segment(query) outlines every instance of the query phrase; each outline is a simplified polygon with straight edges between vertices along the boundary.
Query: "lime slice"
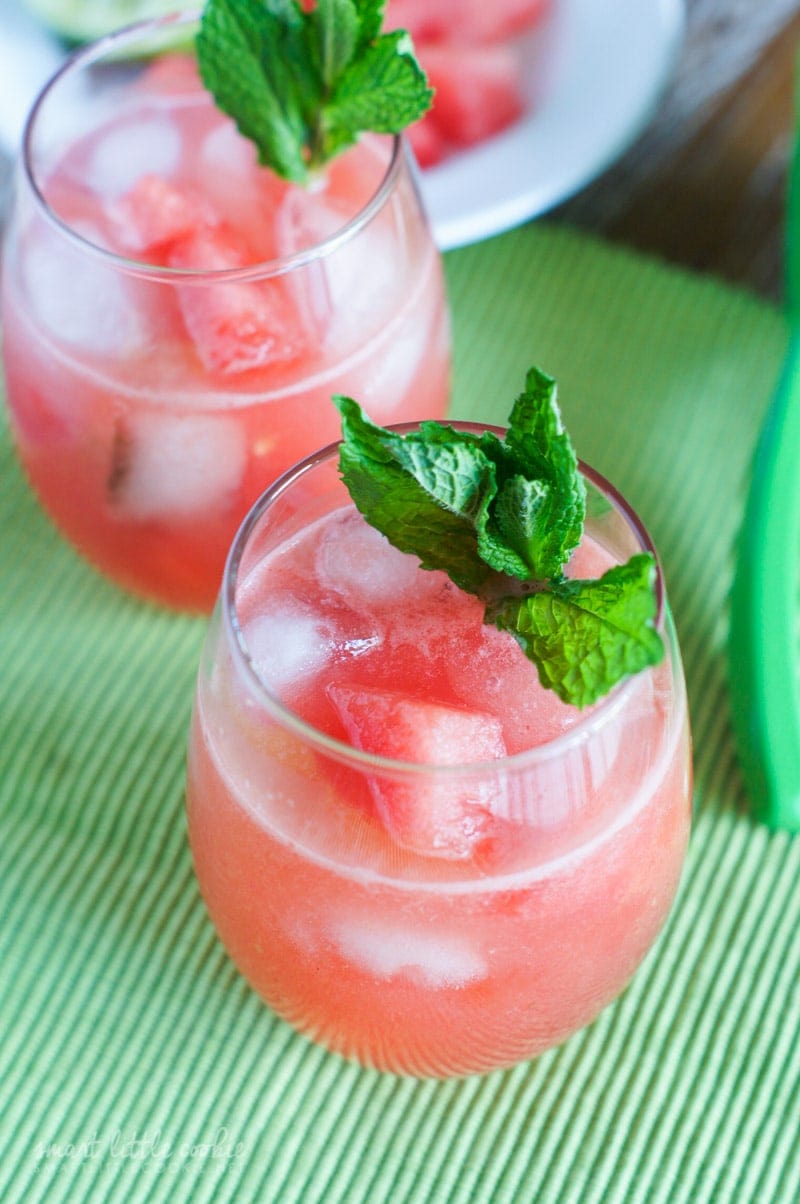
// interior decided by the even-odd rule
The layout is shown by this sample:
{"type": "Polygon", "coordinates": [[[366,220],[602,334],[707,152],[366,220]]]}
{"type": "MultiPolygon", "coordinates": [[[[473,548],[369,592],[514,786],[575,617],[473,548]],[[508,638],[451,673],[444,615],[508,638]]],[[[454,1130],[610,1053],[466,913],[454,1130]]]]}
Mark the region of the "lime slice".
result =
{"type": "Polygon", "coordinates": [[[180,7],[179,0],[24,0],[28,7],[40,20],[59,36],[72,43],[88,42],[129,24],[173,12],[180,7]]]}

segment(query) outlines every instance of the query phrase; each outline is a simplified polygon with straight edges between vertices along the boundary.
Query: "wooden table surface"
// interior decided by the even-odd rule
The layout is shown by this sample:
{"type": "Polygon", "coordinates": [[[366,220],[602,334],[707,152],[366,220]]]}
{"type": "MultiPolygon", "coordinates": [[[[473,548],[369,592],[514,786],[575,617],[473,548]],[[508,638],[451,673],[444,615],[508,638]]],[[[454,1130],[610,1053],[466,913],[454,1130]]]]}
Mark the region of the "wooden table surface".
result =
{"type": "MultiPolygon", "coordinates": [[[[607,237],[673,262],[743,285],[764,297],[778,301],[782,296],[782,250],[784,203],[792,124],[795,60],[800,43],[800,11],[761,50],[753,66],[730,88],[721,93],[708,107],[699,126],[671,152],[643,172],[620,200],[618,187],[613,207],[606,203],[609,191],[614,185],[615,170],[556,211],[553,217],[597,230],[607,237]]],[[[643,134],[638,155],[646,157],[648,133],[643,134]]]]}

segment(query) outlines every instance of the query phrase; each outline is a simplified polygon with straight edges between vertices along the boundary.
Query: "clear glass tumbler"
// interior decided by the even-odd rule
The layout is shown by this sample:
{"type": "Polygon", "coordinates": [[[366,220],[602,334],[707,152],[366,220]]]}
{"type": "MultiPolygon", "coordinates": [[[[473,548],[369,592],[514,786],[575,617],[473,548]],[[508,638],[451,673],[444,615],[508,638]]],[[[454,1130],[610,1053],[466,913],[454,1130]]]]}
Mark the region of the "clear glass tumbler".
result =
{"type": "MultiPolygon", "coordinates": [[[[292,470],[260,498],[234,540],[199,672],[189,751],[188,822],[195,869],[211,918],[234,961],[267,1003],[299,1030],[333,1050],[385,1071],[440,1077],[486,1071],[534,1056],[590,1022],[625,987],[665,921],[678,884],[690,827],[691,751],[683,673],[660,570],[658,624],[668,652],[660,665],[626,681],[585,712],[566,705],[539,685],[537,673],[511,636],[483,623],[481,603],[393,548],[356,513],[338,476],[336,448],[327,448],[292,470]]],[[[589,496],[587,530],[569,572],[586,577],[653,545],[638,519],[608,483],[582,465],[589,496]]]]}
{"type": "Polygon", "coordinates": [[[192,48],[197,19],[178,16],[121,31],[76,54],[44,89],[30,114],[16,179],[15,202],[5,238],[2,312],[7,393],[16,445],[31,483],[52,520],[89,560],[124,587],[176,607],[209,611],[218,590],[228,546],[249,505],[282,471],[338,434],[338,417],[329,399],[333,392],[351,393],[381,423],[444,415],[449,392],[450,338],[441,264],[418,193],[414,165],[404,140],[369,136],[338,158],[308,189],[287,184],[256,164],[255,149],[218,110],[199,80],[192,48]]]}

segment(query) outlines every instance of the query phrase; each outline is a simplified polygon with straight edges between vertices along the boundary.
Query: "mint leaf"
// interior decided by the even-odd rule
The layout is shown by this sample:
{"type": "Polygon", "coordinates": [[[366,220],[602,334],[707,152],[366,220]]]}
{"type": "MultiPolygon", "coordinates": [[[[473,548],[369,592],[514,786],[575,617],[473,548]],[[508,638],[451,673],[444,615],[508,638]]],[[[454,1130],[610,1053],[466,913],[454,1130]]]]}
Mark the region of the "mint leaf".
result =
{"type": "Polygon", "coordinates": [[[512,634],[537,667],[541,683],[555,691],[563,700],[582,707],[596,701],[618,681],[662,660],[664,648],[654,624],[656,609],[654,586],[656,568],[653,556],[645,552],[632,557],[626,564],[613,567],[597,580],[560,580],[551,584],[549,588],[523,598],[506,598],[488,608],[487,620],[512,634]]]}
{"type": "MultiPolygon", "coordinates": [[[[279,17],[267,10],[261,0],[210,0],[205,9],[196,42],[201,77],[221,109],[234,119],[240,132],[256,144],[260,162],[285,178],[297,182],[304,182],[309,171],[303,149],[308,132],[297,81],[292,78],[291,68],[305,62],[308,56],[302,48],[301,29],[293,0],[273,0],[273,8],[282,10],[279,17]]],[[[300,75],[319,94],[316,71],[300,75]]]]}
{"type": "MultiPolygon", "coordinates": [[[[497,573],[527,581],[558,575],[583,527],[570,524],[566,536],[556,522],[557,534],[548,529],[555,491],[550,482],[556,475],[552,460],[564,461],[558,412],[543,425],[553,431],[553,457],[538,432],[544,412],[549,416],[556,404],[554,393],[540,394],[537,407],[520,414],[516,436],[535,435],[539,449],[537,467],[549,478],[544,481],[511,474],[532,461],[489,432],[477,436],[432,422],[421,422],[419,430],[402,436],[373,424],[351,398],[333,397],[343,416],[344,443],[340,455],[341,471],[353,499],[369,522],[380,529],[397,547],[417,555],[425,567],[446,571],[460,587],[479,594],[497,573]],[[442,510],[446,510],[451,538],[445,543],[436,543],[442,531],[442,510]],[[530,553],[545,542],[550,554],[547,561],[530,553]]],[[[563,487],[559,496],[584,497],[574,453],[572,490],[563,487]]]]}
{"type": "Polygon", "coordinates": [[[420,115],[419,100],[427,88],[425,76],[414,55],[411,39],[405,31],[395,31],[380,38],[365,48],[362,54],[343,71],[324,110],[324,124],[328,129],[346,132],[366,130],[382,133],[394,133],[410,124],[420,115]]]}
{"type": "Polygon", "coordinates": [[[418,432],[403,436],[372,424],[354,400],[339,395],[333,398],[342,415],[344,441],[340,450],[340,472],[356,506],[370,524],[376,527],[399,549],[417,556],[425,569],[440,569],[448,573],[453,581],[468,592],[478,593],[489,577],[491,571],[478,555],[475,515],[483,509],[494,492],[493,467],[482,455],[477,439],[432,423],[423,423],[418,432]]]}
{"type": "Polygon", "coordinates": [[[342,415],[341,474],[359,511],[400,550],[417,555],[424,568],[443,570],[458,586],[486,601],[485,621],[510,632],[537,667],[541,683],[580,708],[593,702],[623,678],[661,660],[665,649],[656,628],[655,559],[643,552],[594,581],[567,580],[562,571],[582,536],[587,496],[575,453],[561,420],[553,379],[533,368],[511,414],[509,429],[503,441],[490,431],[479,436],[434,422],[424,422],[405,435],[373,425],[353,399],[333,397],[342,415]]]}
{"type": "Polygon", "coordinates": [[[585,517],[586,495],[573,447],[564,429],[558,404],[556,382],[536,367],[527,373],[525,389],[516,400],[509,419],[509,429],[498,462],[499,497],[495,512],[499,536],[520,555],[527,567],[529,576],[541,580],[557,576],[580,540],[585,517]],[[534,492],[526,486],[531,481],[537,484],[534,492]]]}
{"type": "Polygon", "coordinates": [[[317,51],[316,59],[322,81],[326,88],[332,87],[353,56],[358,41],[361,25],[356,7],[351,0],[330,0],[330,2],[312,10],[310,15],[314,36],[311,43],[317,51]]]}
{"type": "Polygon", "coordinates": [[[497,571],[527,582],[533,576],[529,552],[529,542],[533,539],[540,522],[539,516],[546,500],[547,488],[541,481],[527,480],[521,476],[514,476],[504,481],[493,507],[488,513],[480,531],[480,555],[497,571]]]}
{"type": "Polygon", "coordinates": [[[380,34],[383,24],[387,0],[355,0],[355,4],[359,17],[361,29],[361,46],[366,45],[375,40],[380,34]]]}
{"type": "Polygon", "coordinates": [[[319,0],[308,12],[295,0],[207,0],[196,42],[201,77],[222,110],[233,118],[241,133],[256,144],[259,161],[283,177],[299,183],[306,183],[312,171],[356,141],[361,132],[398,133],[430,107],[432,92],[415,57],[409,36],[402,31],[380,33],[386,0],[319,0]]]}

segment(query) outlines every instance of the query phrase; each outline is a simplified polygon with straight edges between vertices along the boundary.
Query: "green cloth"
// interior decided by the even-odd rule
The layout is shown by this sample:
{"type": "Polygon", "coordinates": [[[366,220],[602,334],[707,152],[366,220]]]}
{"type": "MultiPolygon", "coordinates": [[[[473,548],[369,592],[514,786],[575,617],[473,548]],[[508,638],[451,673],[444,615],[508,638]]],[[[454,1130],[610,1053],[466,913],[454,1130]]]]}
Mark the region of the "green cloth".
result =
{"type": "Polygon", "coordinates": [[[39,1200],[344,1202],[467,1201],[607,1202],[788,1201],[800,1198],[800,841],[759,828],[749,817],[732,746],[725,688],[726,599],[750,456],[784,349],[785,328],[778,312],[746,295],[542,223],[447,256],[455,336],[455,413],[502,422],[530,364],[536,362],[558,378],[564,414],[580,455],[613,480],[639,511],[661,550],[686,664],[696,748],[696,823],[679,899],[666,929],[627,992],[589,1028],[533,1063],[465,1081],[415,1082],[362,1070],[306,1042],[262,1005],[229,962],[206,916],[192,872],[183,816],[184,746],[204,622],[160,612],[128,598],[94,574],[59,540],[27,491],[3,429],[0,451],[0,1200],[32,1203],[39,1200]]]}

